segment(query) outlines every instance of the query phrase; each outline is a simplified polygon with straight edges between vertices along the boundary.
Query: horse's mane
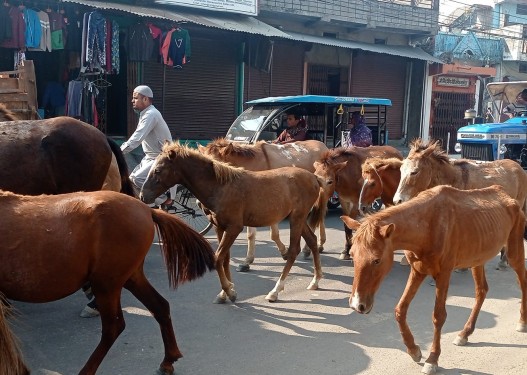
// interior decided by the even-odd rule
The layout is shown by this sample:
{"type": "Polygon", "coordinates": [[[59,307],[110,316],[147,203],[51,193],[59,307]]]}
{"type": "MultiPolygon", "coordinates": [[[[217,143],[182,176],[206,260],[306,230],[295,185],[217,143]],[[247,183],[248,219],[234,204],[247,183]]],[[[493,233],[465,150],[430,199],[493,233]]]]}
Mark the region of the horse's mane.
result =
{"type": "Polygon", "coordinates": [[[326,165],[334,164],[339,162],[339,159],[343,158],[348,159],[352,157],[357,157],[357,153],[351,148],[337,147],[339,148],[330,149],[322,154],[319,162],[326,165]]]}
{"type": "Polygon", "coordinates": [[[415,156],[422,153],[427,150],[432,150],[428,157],[430,157],[441,163],[449,163],[449,158],[447,154],[440,146],[438,141],[425,141],[419,138],[412,141],[410,145],[410,151],[408,155],[408,158],[415,156]]]}
{"type": "Polygon", "coordinates": [[[1,118],[5,119],[2,121],[14,121],[18,120],[17,116],[10,110],[9,110],[5,104],[1,103],[0,104],[0,118],[1,118]]]}
{"type": "Polygon", "coordinates": [[[198,150],[182,145],[176,141],[171,143],[166,143],[163,147],[162,154],[170,159],[173,156],[184,158],[190,157],[205,161],[212,163],[216,178],[218,179],[220,183],[226,183],[234,180],[240,177],[245,171],[242,167],[235,167],[227,163],[216,160],[209,156],[201,154],[198,150]]]}
{"type": "Polygon", "coordinates": [[[252,158],[256,156],[255,146],[266,142],[262,141],[258,142],[255,144],[242,144],[235,142],[231,142],[224,138],[217,138],[204,147],[213,155],[222,157],[223,156],[233,155],[252,158]],[[231,146],[228,149],[227,146],[231,146]]]}
{"type": "Polygon", "coordinates": [[[386,158],[388,159],[377,157],[373,157],[367,159],[362,165],[362,172],[364,173],[372,171],[374,169],[378,169],[379,167],[386,166],[394,168],[399,168],[402,164],[402,160],[395,158],[386,158]]]}

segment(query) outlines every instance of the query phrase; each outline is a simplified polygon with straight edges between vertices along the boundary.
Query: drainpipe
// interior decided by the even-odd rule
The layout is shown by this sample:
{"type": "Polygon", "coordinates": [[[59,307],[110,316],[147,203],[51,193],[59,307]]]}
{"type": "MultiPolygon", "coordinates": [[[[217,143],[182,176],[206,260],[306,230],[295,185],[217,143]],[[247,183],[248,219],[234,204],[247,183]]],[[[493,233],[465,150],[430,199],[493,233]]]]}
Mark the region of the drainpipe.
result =
{"type": "Polygon", "coordinates": [[[412,80],[413,64],[411,60],[407,65],[407,81],[405,91],[405,103],[404,110],[403,133],[403,138],[407,140],[408,134],[408,122],[410,103],[410,96],[412,80]]]}
{"type": "Polygon", "coordinates": [[[245,64],[244,60],[245,48],[245,42],[240,43],[240,51],[238,67],[237,82],[236,105],[236,115],[242,114],[243,110],[244,86],[244,82],[245,64]]]}

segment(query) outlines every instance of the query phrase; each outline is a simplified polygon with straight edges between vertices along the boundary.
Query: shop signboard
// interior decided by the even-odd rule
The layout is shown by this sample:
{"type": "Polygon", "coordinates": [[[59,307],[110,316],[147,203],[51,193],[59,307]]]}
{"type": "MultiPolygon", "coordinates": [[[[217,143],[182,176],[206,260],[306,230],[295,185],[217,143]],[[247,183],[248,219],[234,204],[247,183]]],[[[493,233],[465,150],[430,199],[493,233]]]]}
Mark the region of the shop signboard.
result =
{"type": "Polygon", "coordinates": [[[181,6],[211,10],[226,12],[236,13],[254,16],[258,15],[257,6],[257,0],[157,0],[156,3],[163,4],[181,6]]]}

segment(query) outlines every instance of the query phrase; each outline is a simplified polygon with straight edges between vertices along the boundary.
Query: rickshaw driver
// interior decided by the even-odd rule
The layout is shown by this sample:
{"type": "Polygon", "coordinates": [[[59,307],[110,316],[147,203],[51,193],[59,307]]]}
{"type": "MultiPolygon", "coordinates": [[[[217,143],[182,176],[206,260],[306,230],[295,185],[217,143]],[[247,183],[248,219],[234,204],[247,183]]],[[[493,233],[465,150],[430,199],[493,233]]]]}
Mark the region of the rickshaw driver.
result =
{"type": "Polygon", "coordinates": [[[307,140],[307,126],[305,120],[301,116],[294,112],[287,112],[287,128],[279,135],[277,139],[271,143],[278,144],[283,144],[307,140]]]}

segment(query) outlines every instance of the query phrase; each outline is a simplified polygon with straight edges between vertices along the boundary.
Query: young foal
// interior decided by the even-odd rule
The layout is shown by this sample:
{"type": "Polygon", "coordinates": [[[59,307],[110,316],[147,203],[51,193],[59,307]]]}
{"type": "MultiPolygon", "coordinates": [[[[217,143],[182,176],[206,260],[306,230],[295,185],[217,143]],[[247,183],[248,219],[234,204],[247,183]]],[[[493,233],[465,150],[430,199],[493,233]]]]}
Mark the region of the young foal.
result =
{"type": "MultiPolygon", "coordinates": [[[[143,263],[152,243],[156,228],[162,241],[161,249],[167,267],[170,285],[175,288],[181,283],[195,279],[214,267],[214,255],[209,243],[175,216],[159,210],[152,210],[137,199],[120,193],[108,191],[92,192],[82,192],[60,195],[23,196],[5,192],[0,193],[0,291],[7,299],[28,302],[49,302],[63,298],[75,292],[87,282],[91,283],[92,291],[97,300],[101,318],[102,330],[101,340],[80,373],[84,375],[93,375],[112,345],[125,327],[120,301],[122,287],[128,289],[153,315],[160,326],[165,352],[158,371],[162,374],[173,374],[173,362],[182,356],[178,348],[170,316],[169,304],[153,287],[146,278],[143,271],[143,263]]],[[[4,339],[0,336],[0,348],[4,339]]]]}
{"type": "MultiPolygon", "coordinates": [[[[290,166],[294,166],[314,172],[314,164],[328,148],[324,143],[316,140],[309,140],[281,145],[268,143],[261,141],[254,144],[243,144],[229,141],[224,138],[219,138],[204,146],[197,145],[202,154],[211,156],[216,159],[252,171],[260,171],[290,166]]],[[[247,231],[248,246],[247,255],[244,263],[236,269],[243,272],[249,271],[250,265],[254,262],[255,252],[256,228],[248,226],[247,231]]],[[[277,222],[271,226],[271,238],[276,244],[280,253],[286,259],[287,249],[280,239],[277,222]]],[[[318,250],[322,252],[326,237],[323,219],[320,224],[320,232],[318,250]]]]}
{"type": "Polygon", "coordinates": [[[502,246],[506,244],[510,265],[516,271],[521,291],[520,320],[517,327],[519,332],[527,332],[527,284],[524,249],[522,236],[525,225],[525,217],[518,203],[508,195],[501,186],[495,186],[477,190],[460,190],[447,186],[439,186],[421,193],[415,198],[400,205],[394,206],[365,218],[362,224],[350,218],[342,217],[347,226],[357,230],[352,247],[355,269],[354,279],[350,299],[351,308],[360,313],[369,313],[373,307],[374,295],[383,279],[391,269],[396,249],[404,249],[411,266],[411,270],[405,290],[395,310],[395,314],[403,340],[412,359],[417,362],[421,360],[421,350],[415,342],[406,320],[409,305],[426,275],[431,275],[436,281],[436,300],[433,314],[434,334],[430,353],[422,372],[432,374],[436,372],[441,349],[440,342],[441,330],[447,316],[445,306],[451,273],[456,268],[472,267],[476,301],[468,320],[453,344],[465,345],[475,328],[476,320],[488,290],[484,267],[485,263],[494,257],[502,246]],[[467,219],[471,219],[471,230],[467,232],[461,224],[467,219]]]}
{"type": "Polygon", "coordinates": [[[317,177],[304,169],[292,167],[253,172],[217,161],[192,149],[174,143],[164,147],[163,151],[157,158],[143,186],[140,196],[143,201],[151,202],[168,187],[179,183],[187,187],[210,212],[209,218],[215,225],[219,244],[216,254],[216,266],[222,289],[214,302],[223,304],[228,297],[233,303],[237,296],[232,281],[229,264],[231,246],[245,226],[259,227],[274,224],[288,217],[290,225],[290,244],[284,269],[275,287],[266,297],[270,301],[276,301],[279,293],[284,287],[284,282],[300,250],[300,238],[303,237],[309,247],[313,249],[314,277],[307,289],[317,289],[319,280],[322,276],[319,254],[316,247],[316,237],[306,222],[310,211],[313,206],[312,223],[317,223],[322,219],[320,206],[326,205],[317,177]]]}
{"type": "MultiPolygon", "coordinates": [[[[324,188],[330,197],[334,190],[338,193],[344,215],[356,218],[359,213],[359,199],[362,183],[361,166],[368,157],[393,158],[402,159],[402,154],[396,149],[390,146],[371,146],[369,147],[361,147],[339,148],[330,150],[323,154],[319,162],[315,162],[315,174],[324,181],[324,188]]],[[[341,253],[340,259],[350,259],[349,251],[351,244],[352,231],[344,226],[346,237],[345,249],[341,253]]]]}
{"type": "Polygon", "coordinates": [[[368,158],[362,165],[362,175],[363,183],[359,198],[359,208],[362,212],[373,203],[376,199],[381,198],[386,207],[393,205],[393,197],[397,189],[400,179],[400,167],[402,163],[401,159],[393,158],[386,159],[378,158],[368,158]]]}

